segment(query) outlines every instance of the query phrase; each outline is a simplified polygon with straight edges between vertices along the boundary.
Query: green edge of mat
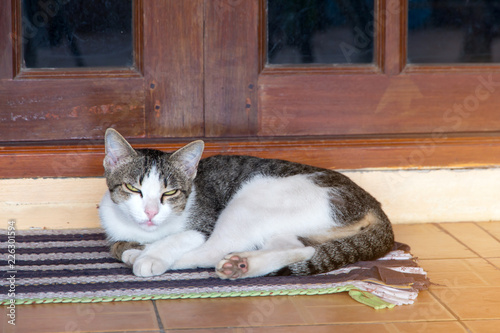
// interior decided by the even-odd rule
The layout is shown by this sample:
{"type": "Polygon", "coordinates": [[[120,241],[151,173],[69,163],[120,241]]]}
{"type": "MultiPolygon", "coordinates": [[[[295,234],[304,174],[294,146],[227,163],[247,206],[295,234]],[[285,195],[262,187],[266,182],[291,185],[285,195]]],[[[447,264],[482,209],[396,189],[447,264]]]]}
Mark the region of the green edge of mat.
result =
{"type": "MultiPolygon", "coordinates": [[[[352,298],[361,303],[376,309],[393,308],[396,304],[389,303],[370,293],[359,289],[352,285],[346,285],[333,288],[305,289],[281,290],[257,291],[224,292],[202,293],[170,294],[144,295],[105,297],[61,298],[29,299],[15,299],[14,305],[47,304],[84,303],[94,303],[105,302],[151,300],[178,299],[216,298],[231,297],[285,296],[306,295],[322,295],[338,293],[347,291],[352,298]]],[[[0,300],[0,305],[7,305],[11,304],[11,299],[0,300]]]]}

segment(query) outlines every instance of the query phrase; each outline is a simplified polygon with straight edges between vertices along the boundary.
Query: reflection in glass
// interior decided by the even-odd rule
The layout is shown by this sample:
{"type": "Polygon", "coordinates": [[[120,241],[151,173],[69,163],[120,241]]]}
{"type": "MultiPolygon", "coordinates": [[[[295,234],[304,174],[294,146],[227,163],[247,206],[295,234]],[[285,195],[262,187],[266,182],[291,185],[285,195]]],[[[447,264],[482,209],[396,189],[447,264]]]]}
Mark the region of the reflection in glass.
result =
{"type": "Polygon", "coordinates": [[[374,58],[374,31],[375,27],[374,12],[374,0],[268,0],[267,26],[268,38],[268,45],[267,60],[269,64],[306,64],[310,63],[324,64],[372,63],[374,58]]]}
{"type": "Polygon", "coordinates": [[[409,0],[408,33],[408,62],[413,63],[487,63],[500,61],[500,0],[409,0]]]}
{"type": "Polygon", "coordinates": [[[129,67],[133,65],[132,8],[132,0],[22,0],[22,22],[23,66],[27,68],[60,68],[83,67],[129,67]]]}

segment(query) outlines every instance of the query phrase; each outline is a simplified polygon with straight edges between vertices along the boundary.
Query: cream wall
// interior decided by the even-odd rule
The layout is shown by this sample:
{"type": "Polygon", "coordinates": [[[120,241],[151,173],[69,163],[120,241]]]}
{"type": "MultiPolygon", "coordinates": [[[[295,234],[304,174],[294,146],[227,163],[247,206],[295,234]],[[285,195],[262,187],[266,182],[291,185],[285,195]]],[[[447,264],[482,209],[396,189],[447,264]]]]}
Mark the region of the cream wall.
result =
{"type": "Polygon", "coordinates": [[[468,169],[424,170],[366,171],[346,172],[344,173],[375,196],[382,204],[387,214],[394,223],[456,222],[471,221],[500,221],[500,168],[493,168],[489,169],[468,169]]]}
{"type": "MultiPolygon", "coordinates": [[[[491,168],[487,169],[377,170],[342,171],[348,176],[375,196],[382,204],[391,221],[395,223],[453,222],[468,221],[500,221],[500,168],[491,168]]],[[[99,226],[97,206],[106,188],[104,178],[68,178],[44,179],[0,179],[0,229],[6,229],[9,219],[16,219],[17,229],[38,228],[91,228],[99,226]]]]}

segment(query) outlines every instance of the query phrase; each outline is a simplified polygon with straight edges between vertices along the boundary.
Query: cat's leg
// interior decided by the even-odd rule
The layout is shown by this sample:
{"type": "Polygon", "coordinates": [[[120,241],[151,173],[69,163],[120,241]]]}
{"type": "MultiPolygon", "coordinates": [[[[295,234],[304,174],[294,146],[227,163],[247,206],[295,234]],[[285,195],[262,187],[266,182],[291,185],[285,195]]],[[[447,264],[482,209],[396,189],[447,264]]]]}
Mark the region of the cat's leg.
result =
{"type": "Polygon", "coordinates": [[[172,269],[183,269],[206,268],[211,268],[215,267],[218,262],[229,252],[222,242],[214,242],[209,239],[199,247],[196,248],[191,251],[185,253],[173,264],[172,269]]]}
{"type": "Polygon", "coordinates": [[[246,246],[238,250],[242,251],[249,249],[245,244],[249,240],[244,238],[225,236],[228,234],[224,232],[214,232],[202,245],[190,251],[185,253],[173,264],[172,269],[183,269],[206,268],[214,268],[221,259],[228,253],[235,251],[231,243],[236,240],[239,245],[246,246]]]}
{"type": "Polygon", "coordinates": [[[293,235],[279,235],[271,238],[265,242],[262,250],[228,254],[217,264],[216,269],[218,276],[224,279],[232,279],[261,276],[266,275],[291,264],[310,259],[313,255],[315,250],[311,247],[307,247],[293,235]]]}
{"type": "MultiPolygon", "coordinates": [[[[227,229],[224,229],[223,232],[219,230],[213,233],[211,237],[202,245],[192,251],[185,253],[179,260],[175,262],[172,268],[177,269],[203,268],[214,267],[229,253],[248,250],[256,248],[256,242],[250,237],[245,237],[246,234],[237,232],[229,233],[227,229]]],[[[302,243],[292,236],[279,236],[267,241],[261,249],[263,250],[293,248],[303,247],[302,243]]]]}
{"type": "Polygon", "coordinates": [[[133,271],[136,276],[148,277],[162,274],[172,267],[175,261],[179,259],[184,254],[202,245],[205,241],[205,236],[197,231],[192,230],[182,232],[169,236],[164,239],[158,241],[147,245],[140,255],[136,258],[133,264],[133,271]]]}
{"type": "Polygon", "coordinates": [[[314,247],[309,247],[269,250],[263,250],[229,254],[216,265],[216,272],[219,277],[223,279],[230,279],[245,278],[263,276],[278,270],[284,267],[294,263],[311,259],[315,252],[314,247]]]}
{"type": "Polygon", "coordinates": [[[234,220],[228,221],[227,214],[223,214],[218,223],[214,231],[208,239],[199,247],[195,248],[191,251],[187,252],[174,263],[172,269],[183,269],[216,267],[217,263],[229,253],[234,252],[241,252],[262,247],[256,240],[262,232],[257,223],[252,223],[243,219],[234,220]]]}
{"type": "Polygon", "coordinates": [[[259,248],[265,250],[279,248],[279,249],[303,247],[303,245],[294,235],[274,237],[263,244],[256,240],[257,237],[250,236],[261,233],[255,225],[250,223],[245,224],[251,225],[251,229],[247,227],[247,232],[240,232],[246,228],[239,220],[231,225],[225,225],[223,221],[219,224],[219,228],[215,230],[208,240],[192,251],[187,252],[174,263],[172,269],[183,269],[215,267],[228,253],[241,252],[259,248]],[[234,229],[234,225],[242,227],[234,229]]]}
{"type": "Polygon", "coordinates": [[[301,248],[305,246],[295,235],[283,234],[276,236],[272,237],[265,242],[261,250],[283,250],[288,249],[301,248]]]}

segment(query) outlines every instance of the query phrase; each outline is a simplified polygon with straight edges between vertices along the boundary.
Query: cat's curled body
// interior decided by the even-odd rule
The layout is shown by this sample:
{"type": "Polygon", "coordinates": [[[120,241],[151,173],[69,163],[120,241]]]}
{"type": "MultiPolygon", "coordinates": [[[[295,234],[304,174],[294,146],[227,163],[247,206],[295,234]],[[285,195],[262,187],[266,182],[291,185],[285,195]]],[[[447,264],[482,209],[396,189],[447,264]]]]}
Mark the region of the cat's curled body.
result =
{"type": "Polygon", "coordinates": [[[307,275],[326,272],[360,260],[373,260],[386,254],[393,246],[394,238],[390,222],[375,199],[349,179],[338,172],[281,160],[263,159],[247,156],[215,156],[200,160],[203,149],[203,141],[196,141],[171,154],[149,149],[134,150],[116,130],[108,129],[105,140],[106,152],[104,163],[109,191],[104,196],[100,205],[101,223],[112,243],[111,249],[114,256],[133,267],[134,274],[145,277],[161,274],[169,270],[203,267],[214,267],[219,277],[232,279],[268,275],[307,275]]]}

